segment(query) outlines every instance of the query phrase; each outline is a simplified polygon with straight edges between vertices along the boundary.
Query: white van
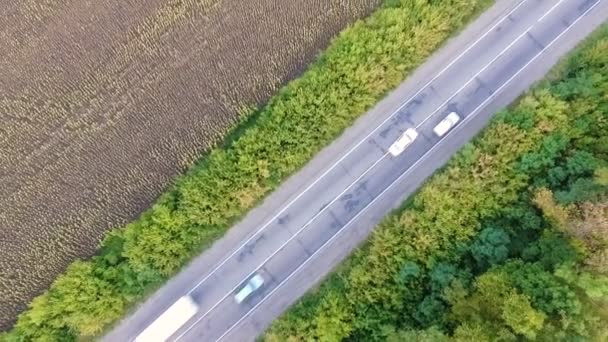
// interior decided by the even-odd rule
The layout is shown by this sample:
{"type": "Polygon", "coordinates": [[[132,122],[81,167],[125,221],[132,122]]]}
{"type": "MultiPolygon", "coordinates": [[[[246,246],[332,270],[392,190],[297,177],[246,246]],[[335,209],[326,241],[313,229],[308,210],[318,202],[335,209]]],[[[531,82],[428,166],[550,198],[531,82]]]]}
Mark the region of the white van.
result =
{"type": "Polygon", "coordinates": [[[446,133],[460,120],[460,116],[455,112],[451,112],[438,124],[435,126],[433,130],[436,135],[440,137],[444,135],[446,133]]]}

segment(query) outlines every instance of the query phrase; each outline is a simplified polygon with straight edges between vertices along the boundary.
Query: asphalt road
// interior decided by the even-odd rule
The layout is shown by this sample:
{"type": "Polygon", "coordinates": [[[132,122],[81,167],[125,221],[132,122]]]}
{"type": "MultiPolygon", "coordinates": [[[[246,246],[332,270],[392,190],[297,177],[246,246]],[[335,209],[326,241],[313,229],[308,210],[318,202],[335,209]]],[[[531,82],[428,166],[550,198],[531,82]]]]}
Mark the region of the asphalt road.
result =
{"type": "Polygon", "coordinates": [[[369,234],[377,222],[412,192],[466,142],[482,129],[494,112],[509,103],[545,74],[559,58],[608,17],[608,0],[501,0],[457,37],[453,39],[413,75],[340,137],[247,216],[209,250],[195,260],[105,337],[106,341],[130,341],[180,296],[189,294],[200,304],[200,311],[171,337],[170,341],[253,341],[269,323],[325,275],[369,234]],[[265,285],[242,304],[234,303],[233,294],[256,272],[265,278],[265,285]],[[415,127],[420,136],[398,157],[388,156],[387,149],[404,130],[415,127]],[[435,136],[431,129],[451,111],[459,113],[462,120],[442,138],[435,136]]]}

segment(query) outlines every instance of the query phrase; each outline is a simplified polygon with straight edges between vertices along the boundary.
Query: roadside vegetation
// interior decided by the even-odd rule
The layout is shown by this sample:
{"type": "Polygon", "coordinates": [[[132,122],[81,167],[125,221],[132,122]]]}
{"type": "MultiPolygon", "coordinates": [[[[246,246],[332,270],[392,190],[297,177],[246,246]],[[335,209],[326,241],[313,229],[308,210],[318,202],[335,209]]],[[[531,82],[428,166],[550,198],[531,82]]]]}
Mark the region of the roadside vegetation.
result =
{"type": "Polygon", "coordinates": [[[443,170],[434,175],[404,207],[383,220],[365,245],[358,250],[316,290],[306,296],[272,326],[264,337],[264,341],[511,341],[528,340],[551,341],[608,341],[608,53],[608,25],[604,25],[554,70],[547,78],[511,108],[501,112],[478,138],[464,147],[443,170]]]}
{"type": "Polygon", "coordinates": [[[483,9],[491,4],[492,0],[404,1],[387,0],[383,6],[366,20],[358,22],[341,34],[302,77],[290,83],[262,109],[255,113],[232,134],[230,141],[204,158],[149,210],[136,221],[107,235],[101,245],[99,254],[88,261],[76,261],[54,282],[49,290],[34,300],[27,311],[21,314],[13,330],[0,337],[8,341],[43,341],[72,340],[95,335],[125,314],[128,308],[177,271],[192,257],[214,241],[285,178],[301,167],[326,145],[419,65],[452,34],[483,9]]]}

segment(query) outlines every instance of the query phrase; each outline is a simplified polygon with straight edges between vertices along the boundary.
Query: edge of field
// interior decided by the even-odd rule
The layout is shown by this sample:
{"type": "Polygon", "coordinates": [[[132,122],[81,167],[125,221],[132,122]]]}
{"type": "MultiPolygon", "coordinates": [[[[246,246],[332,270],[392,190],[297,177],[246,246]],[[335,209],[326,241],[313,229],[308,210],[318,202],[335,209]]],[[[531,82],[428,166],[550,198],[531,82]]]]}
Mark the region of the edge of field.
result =
{"type": "Polygon", "coordinates": [[[449,1],[438,4],[386,1],[366,19],[358,21],[339,35],[302,76],[289,83],[260,110],[243,109],[244,120],[232,130],[218,147],[204,156],[137,220],[122,228],[110,231],[102,243],[98,254],[88,261],[75,261],[53,283],[48,291],[34,299],[10,332],[0,335],[3,340],[67,340],[99,335],[174,274],[192,258],[208,247],[287,178],[301,168],[321,149],[336,138],[362,114],[402,81],[451,36],[492,4],[494,0],[449,1]]]}

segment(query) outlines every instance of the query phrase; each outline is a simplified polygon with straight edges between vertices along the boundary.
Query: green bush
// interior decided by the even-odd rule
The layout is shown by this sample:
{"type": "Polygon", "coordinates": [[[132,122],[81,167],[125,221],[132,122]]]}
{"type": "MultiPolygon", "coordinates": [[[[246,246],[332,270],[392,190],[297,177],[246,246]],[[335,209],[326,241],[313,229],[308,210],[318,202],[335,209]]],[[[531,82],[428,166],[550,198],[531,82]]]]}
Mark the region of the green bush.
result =
{"type": "Polygon", "coordinates": [[[490,4],[493,0],[405,0],[399,1],[391,0],[367,19],[357,23],[340,34],[305,74],[284,88],[242,129],[238,129],[229,143],[214,150],[203,159],[149,210],[136,221],[119,230],[112,231],[101,244],[100,254],[89,261],[75,263],[55,281],[47,292],[33,301],[29,310],[21,314],[13,330],[1,338],[8,340],[26,341],[35,340],[69,340],[97,334],[122,316],[131,305],[172,275],[191,258],[222,235],[232,224],[270,192],[278,187],[280,182],[302,166],[419,65],[453,33],[475,14],[490,4]]]}

